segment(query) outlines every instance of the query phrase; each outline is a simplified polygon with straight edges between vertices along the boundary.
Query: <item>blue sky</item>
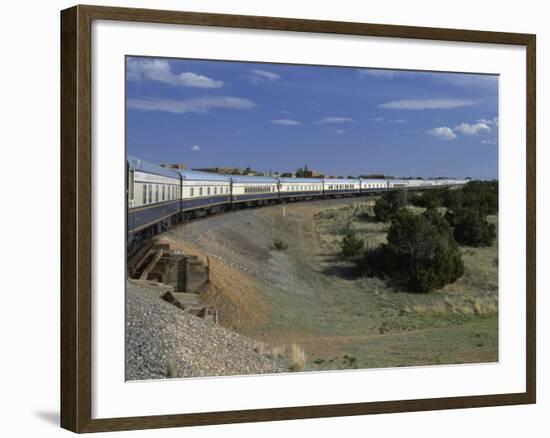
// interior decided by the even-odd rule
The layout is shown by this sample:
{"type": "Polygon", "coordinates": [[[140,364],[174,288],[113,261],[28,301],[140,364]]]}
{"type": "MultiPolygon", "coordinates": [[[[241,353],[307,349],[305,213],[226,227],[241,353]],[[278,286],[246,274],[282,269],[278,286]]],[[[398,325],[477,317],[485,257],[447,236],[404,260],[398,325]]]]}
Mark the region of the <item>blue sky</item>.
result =
{"type": "Polygon", "coordinates": [[[397,176],[445,176],[490,179],[498,177],[498,77],[485,75],[423,72],[279,64],[127,57],[127,153],[154,162],[183,162],[190,168],[225,166],[247,167],[263,171],[291,171],[305,164],[328,175],[349,175],[380,173],[397,176]]]}

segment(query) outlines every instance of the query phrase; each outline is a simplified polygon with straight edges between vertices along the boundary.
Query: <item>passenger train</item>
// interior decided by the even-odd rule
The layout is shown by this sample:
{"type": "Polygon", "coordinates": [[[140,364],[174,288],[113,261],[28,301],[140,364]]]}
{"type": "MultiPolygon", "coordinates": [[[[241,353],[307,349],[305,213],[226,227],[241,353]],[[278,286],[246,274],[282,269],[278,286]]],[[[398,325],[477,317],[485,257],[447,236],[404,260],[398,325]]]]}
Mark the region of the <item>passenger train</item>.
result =
{"type": "Polygon", "coordinates": [[[165,230],[174,224],[180,223],[190,218],[203,216],[230,209],[234,210],[246,206],[257,206],[292,201],[299,201],[354,196],[364,196],[390,190],[407,189],[419,190],[437,187],[448,187],[465,184],[468,180],[448,179],[348,179],[326,178],[291,178],[259,176],[226,175],[188,170],[178,170],[167,168],[129,156],[127,160],[127,220],[128,246],[130,250],[142,240],[165,230]]]}

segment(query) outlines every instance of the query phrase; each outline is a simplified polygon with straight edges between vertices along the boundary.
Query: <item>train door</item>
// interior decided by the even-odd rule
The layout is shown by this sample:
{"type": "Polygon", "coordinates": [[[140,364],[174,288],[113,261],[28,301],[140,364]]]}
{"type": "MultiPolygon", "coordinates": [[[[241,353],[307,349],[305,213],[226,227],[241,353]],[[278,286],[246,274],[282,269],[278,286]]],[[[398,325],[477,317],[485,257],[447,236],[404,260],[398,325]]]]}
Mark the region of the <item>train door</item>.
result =
{"type": "Polygon", "coordinates": [[[129,169],[128,180],[129,187],[128,188],[128,204],[129,208],[133,208],[134,206],[134,169],[129,169]]]}

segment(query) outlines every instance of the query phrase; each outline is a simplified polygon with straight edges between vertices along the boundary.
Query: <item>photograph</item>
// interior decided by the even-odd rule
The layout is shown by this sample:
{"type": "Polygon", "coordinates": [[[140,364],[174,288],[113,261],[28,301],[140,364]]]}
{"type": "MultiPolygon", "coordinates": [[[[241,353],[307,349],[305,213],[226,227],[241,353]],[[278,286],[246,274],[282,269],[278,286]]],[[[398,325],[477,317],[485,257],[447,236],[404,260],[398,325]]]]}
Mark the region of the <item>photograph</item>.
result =
{"type": "Polygon", "coordinates": [[[499,362],[499,267],[498,238],[499,146],[499,75],[322,65],[310,65],[132,56],[125,59],[126,226],[125,371],[126,381],[429,366],[499,362]]]}

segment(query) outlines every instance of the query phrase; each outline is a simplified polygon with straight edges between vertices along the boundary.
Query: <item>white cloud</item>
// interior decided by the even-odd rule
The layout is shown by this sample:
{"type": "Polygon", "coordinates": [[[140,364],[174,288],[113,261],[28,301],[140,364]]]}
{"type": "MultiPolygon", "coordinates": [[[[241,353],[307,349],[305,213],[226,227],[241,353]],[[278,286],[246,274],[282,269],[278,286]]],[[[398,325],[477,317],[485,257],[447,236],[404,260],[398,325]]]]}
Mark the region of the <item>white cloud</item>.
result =
{"type": "Polygon", "coordinates": [[[186,72],[178,74],[172,72],[169,61],[156,59],[152,60],[145,60],[129,59],[127,63],[127,78],[131,81],[140,81],[147,80],[156,81],[178,86],[184,86],[200,88],[219,88],[223,86],[223,81],[213,79],[191,72],[186,72]]]}
{"type": "Polygon", "coordinates": [[[280,113],[282,114],[289,115],[287,114],[292,114],[292,112],[287,110],[281,110],[280,113]]]}
{"type": "Polygon", "coordinates": [[[409,121],[406,119],[394,119],[386,121],[389,123],[394,123],[398,124],[402,123],[406,123],[409,121]]]}
{"type": "Polygon", "coordinates": [[[201,150],[200,146],[196,145],[193,145],[191,148],[192,151],[199,151],[201,150]]]}
{"type": "Polygon", "coordinates": [[[272,120],[271,123],[279,125],[292,126],[296,126],[301,124],[301,122],[295,120],[285,119],[279,119],[275,120],[272,120]]]}
{"type": "Polygon", "coordinates": [[[268,71],[255,69],[251,71],[252,75],[250,79],[252,83],[269,82],[270,82],[281,79],[281,75],[268,71]]]}
{"type": "Polygon", "coordinates": [[[409,110],[441,109],[450,109],[473,105],[478,102],[473,100],[449,99],[422,99],[420,100],[400,100],[383,103],[378,105],[378,107],[386,109],[409,110]]]}
{"type": "Polygon", "coordinates": [[[481,119],[477,120],[477,123],[483,123],[490,126],[494,125],[498,125],[499,121],[498,117],[495,117],[491,119],[481,119]]]}
{"type": "Polygon", "coordinates": [[[224,96],[208,96],[210,97],[188,98],[190,99],[177,100],[154,98],[132,99],[127,99],[128,108],[139,110],[148,111],[161,111],[179,114],[190,113],[204,114],[214,109],[225,109],[246,110],[254,107],[255,103],[250,100],[236,97],[224,96]]]}
{"type": "Polygon", "coordinates": [[[480,142],[483,144],[493,144],[493,145],[497,144],[497,140],[489,140],[485,139],[480,142]]]}
{"type": "Polygon", "coordinates": [[[403,72],[396,70],[389,70],[370,68],[366,68],[362,69],[357,70],[361,78],[362,77],[372,77],[388,79],[393,79],[398,76],[400,76],[403,72]]]}
{"type": "Polygon", "coordinates": [[[470,88],[474,87],[479,88],[496,88],[498,85],[498,75],[467,74],[449,73],[432,73],[432,78],[438,81],[443,82],[462,87],[470,88]]]}
{"type": "Polygon", "coordinates": [[[326,117],[322,119],[316,122],[316,123],[321,124],[333,124],[351,122],[353,121],[353,119],[345,117],[326,117]]]}
{"type": "Polygon", "coordinates": [[[458,137],[457,136],[450,127],[437,127],[436,128],[430,129],[425,132],[430,135],[431,135],[440,139],[450,141],[448,140],[453,140],[458,137]]]}
{"type": "Polygon", "coordinates": [[[473,135],[477,134],[481,132],[491,132],[491,128],[485,123],[479,122],[475,124],[462,123],[454,128],[454,130],[462,133],[468,135],[473,135]]]}
{"type": "Polygon", "coordinates": [[[382,117],[373,117],[375,118],[370,118],[369,121],[374,122],[381,122],[385,119],[382,117]]]}
{"type": "Polygon", "coordinates": [[[341,129],[337,129],[339,130],[335,130],[335,133],[340,134],[340,135],[344,133],[345,131],[341,129]]]}

